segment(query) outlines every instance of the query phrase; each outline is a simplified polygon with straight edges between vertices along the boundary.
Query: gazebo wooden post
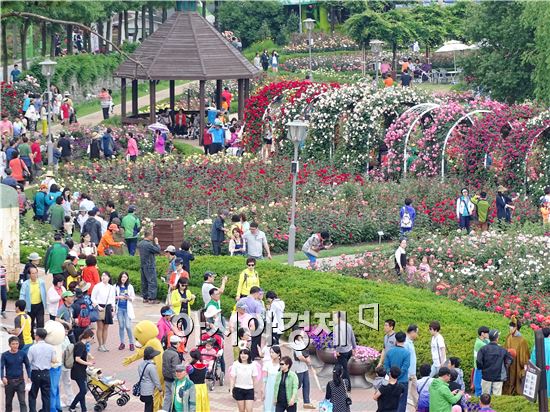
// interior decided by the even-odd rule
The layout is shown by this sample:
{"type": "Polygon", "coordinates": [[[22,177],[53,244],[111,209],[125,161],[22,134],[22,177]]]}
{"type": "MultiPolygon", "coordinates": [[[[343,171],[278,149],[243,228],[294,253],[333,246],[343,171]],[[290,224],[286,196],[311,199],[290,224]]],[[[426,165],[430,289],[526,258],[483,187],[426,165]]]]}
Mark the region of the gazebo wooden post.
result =
{"type": "Polygon", "coordinates": [[[215,97],[216,103],[216,107],[219,111],[221,109],[222,97],[222,90],[223,84],[222,80],[216,80],[216,88],[215,97]]]}
{"type": "Polygon", "coordinates": [[[132,116],[136,117],[137,115],[138,117],[138,81],[137,79],[133,79],[131,84],[132,92],[131,101],[132,99],[132,116]]]}
{"type": "Polygon", "coordinates": [[[156,122],[156,82],[155,80],[151,80],[149,81],[150,105],[150,124],[152,124],[156,122]]]}
{"type": "Polygon", "coordinates": [[[245,80],[243,79],[238,79],[238,119],[243,121],[244,117],[244,100],[245,102],[244,95],[244,86],[245,80]]]}
{"type": "Polygon", "coordinates": [[[199,145],[203,146],[203,135],[205,127],[205,86],[206,80],[199,80],[199,116],[200,121],[199,140],[199,145]]]}
{"type": "Polygon", "coordinates": [[[244,95],[246,101],[250,96],[250,80],[248,79],[244,79],[244,95]]]}
{"type": "Polygon", "coordinates": [[[124,119],[126,116],[126,101],[127,101],[126,97],[127,89],[126,82],[126,78],[121,78],[121,119],[124,119]]]}
{"type": "Polygon", "coordinates": [[[175,108],[175,80],[170,80],[169,83],[169,92],[170,108],[171,112],[173,112],[175,108]]]}

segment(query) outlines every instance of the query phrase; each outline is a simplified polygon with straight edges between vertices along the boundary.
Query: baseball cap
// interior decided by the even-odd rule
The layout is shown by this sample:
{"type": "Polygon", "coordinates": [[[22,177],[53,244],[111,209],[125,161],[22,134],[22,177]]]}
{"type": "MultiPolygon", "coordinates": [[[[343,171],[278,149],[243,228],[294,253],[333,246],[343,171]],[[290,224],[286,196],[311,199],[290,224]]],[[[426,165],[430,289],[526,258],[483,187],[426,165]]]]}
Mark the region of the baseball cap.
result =
{"type": "Polygon", "coordinates": [[[176,251],[176,250],[175,246],[171,245],[169,245],[169,247],[168,245],[164,251],[166,252],[175,253],[176,251]]]}
{"type": "Polygon", "coordinates": [[[210,277],[216,277],[216,274],[212,272],[208,272],[204,273],[204,280],[206,280],[210,277]]]}
{"type": "Polygon", "coordinates": [[[186,370],[186,366],[182,364],[177,364],[175,368],[175,372],[185,372],[186,370]]]}
{"type": "Polygon", "coordinates": [[[128,208],[128,213],[132,213],[136,211],[136,206],[134,205],[130,205],[128,208]]]}
{"type": "Polygon", "coordinates": [[[176,258],[174,262],[174,263],[176,266],[179,265],[183,265],[183,259],[179,258],[176,258]]]}
{"type": "Polygon", "coordinates": [[[174,315],[174,311],[170,308],[168,308],[161,312],[162,317],[163,316],[174,315]]]}
{"type": "Polygon", "coordinates": [[[489,339],[492,340],[493,340],[498,337],[500,333],[499,332],[499,331],[494,329],[489,331],[489,339]]]}
{"type": "Polygon", "coordinates": [[[70,291],[66,291],[62,293],[61,297],[64,298],[69,297],[73,297],[74,295],[74,293],[70,291]]]}

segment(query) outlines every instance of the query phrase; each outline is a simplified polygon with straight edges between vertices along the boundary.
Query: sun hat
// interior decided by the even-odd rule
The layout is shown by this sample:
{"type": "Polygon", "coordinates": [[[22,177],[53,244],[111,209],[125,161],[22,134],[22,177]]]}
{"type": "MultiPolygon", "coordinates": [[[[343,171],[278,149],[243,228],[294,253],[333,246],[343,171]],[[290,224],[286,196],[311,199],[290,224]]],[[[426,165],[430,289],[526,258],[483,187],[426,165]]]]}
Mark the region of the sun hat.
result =
{"type": "Polygon", "coordinates": [[[162,317],[163,316],[169,316],[174,315],[174,311],[170,308],[168,308],[164,310],[161,312],[162,317]]]}
{"type": "Polygon", "coordinates": [[[50,170],[48,170],[45,174],[44,176],[47,177],[54,177],[54,175],[52,171],[50,170]]]}
{"type": "Polygon", "coordinates": [[[161,353],[150,346],[147,346],[144,350],[144,359],[146,360],[150,360],[159,355],[161,353]]]}
{"type": "Polygon", "coordinates": [[[29,254],[28,259],[29,260],[33,261],[34,260],[39,260],[41,259],[40,255],[36,252],[33,252],[29,254]]]}
{"type": "Polygon", "coordinates": [[[74,293],[70,291],[66,291],[62,293],[61,297],[64,298],[69,297],[73,297],[74,295],[74,293]]]}
{"type": "Polygon", "coordinates": [[[168,245],[164,251],[166,252],[175,253],[176,251],[176,250],[175,246],[171,245],[169,245],[169,247],[168,245]]]}
{"type": "MultiPolygon", "coordinates": [[[[221,312],[221,310],[216,308],[214,305],[209,305],[211,306],[208,306],[204,314],[205,318],[211,318],[215,316],[221,312]]],[[[237,306],[238,308],[238,305],[237,306]]]]}
{"type": "Polygon", "coordinates": [[[83,259],[79,259],[77,265],[80,266],[84,266],[86,265],[86,261],[83,259]]]}
{"type": "Polygon", "coordinates": [[[65,91],[64,94],[64,96],[71,96],[71,94],[67,91],[65,91]]]}
{"type": "Polygon", "coordinates": [[[506,192],[508,189],[502,185],[500,185],[499,187],[498,185],[497,191],[500,192],[506,192]]]}
{"type": "Polygon", "coordinates": [[[82,281],[78,284],[78,288],[83,292],[87,292],[91,286],[90,282],[82,281]]]}
{"type": "Polygon", "coordinates": [[[217,119],[216,118],[214,125],[217,126],[222,126],[222,124],[221,120],[217,119]]]}
{"type": "Polygon", "coordinates": [[[181,338],[175,334],[170,337],[170,343],[176,343],[176,344],[181,342],[181,338]]]}

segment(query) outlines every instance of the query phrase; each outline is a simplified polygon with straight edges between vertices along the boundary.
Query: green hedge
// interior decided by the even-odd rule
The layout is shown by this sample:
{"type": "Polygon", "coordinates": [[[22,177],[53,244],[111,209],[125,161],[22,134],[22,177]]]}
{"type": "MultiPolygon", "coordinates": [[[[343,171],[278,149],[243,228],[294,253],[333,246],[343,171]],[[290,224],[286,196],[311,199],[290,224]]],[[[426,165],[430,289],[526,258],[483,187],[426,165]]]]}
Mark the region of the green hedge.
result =
{"type": "MultiPolygon", "coordinates": [[[[538,412],[539,410],[538,405],[530,402],[521,396],[501,396],[497,397],[492,397],[491,406],[495,411],[500,412],[538,412]]],[[[472,398],[471,401],[474,402],[478,402],[478,398],[472,398]]]]}
{"type": "MultiPolygon", "coordinates": [[[[266,290],[274,290],[286,302],[286,311],[302,313],[307,310],[320,312],[341,309],[347,310],[352,315],[351,320],[360,344],[381,349],[383,340],[382,324],[385,319],[392,318],[397,321],[396,330],[405,330],[410,323],[419,325],[420,335],[416,345],[418,364],[431,363],[430,340],[428,325],[431,320],[440,320],[450,356],[456,356],[462,358],[466,379],[469,380],[469,371],[473,366],[472,351],[478,327],[484,325],[504,331],[508,328],[507,321],[504,317],[467,308],[458,303],[436,295],[429,291],[410,287],[341,276],[335,273],[314,272],[267,261],[260,261],[257,268],[260,275],[261,286],[266,290]],[[358,304],[379,303],[380,331],[372,330],[358,323],[358,304]]],[[[202,305],[200,290],[203,281],[202,274],[207,271],[212,271],[218,274],[217,285],[224,274],[229,277],[221,308],[227,316],[233,308],[239,272],[246,266],[243,257],[217,257],[199,256],[191,265],[191,276],[190,289],[198,297],[193,309],[199,309],[202,305]]],[[[113,256],[99,258],[99,266],[101,270],[107,270],[116,276],[123,270],[128,271],[134,286],[140,291],[139,257],[113,256]]],[[[158,275],[166,273],[167,259],[161,258],[157,260],[158,275]]],[[[166,293],[166,285],[159,285],[159,298],[164,298],[166,293]]],[[[526,328],[524,335],[532,344],[533,338],[531,331],[526,328]]],[[[312,315],[311,323],[317,323],[312,315]]]]}

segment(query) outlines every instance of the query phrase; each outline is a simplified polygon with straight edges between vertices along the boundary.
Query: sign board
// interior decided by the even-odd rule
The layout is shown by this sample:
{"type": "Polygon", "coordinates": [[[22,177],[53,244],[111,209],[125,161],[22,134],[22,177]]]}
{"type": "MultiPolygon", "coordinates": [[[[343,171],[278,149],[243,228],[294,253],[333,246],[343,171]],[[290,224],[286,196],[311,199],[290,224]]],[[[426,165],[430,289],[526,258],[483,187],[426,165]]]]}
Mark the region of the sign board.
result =
{"type": "Polygon", "coordinates": [[[541,376],[541,369],[534,364],[530,361],[527,365],[526,373],[524,381],[523,394],[528,400],[532,402],[536,402],[537,398],[537,394],[540,382],[541,376]]]}

